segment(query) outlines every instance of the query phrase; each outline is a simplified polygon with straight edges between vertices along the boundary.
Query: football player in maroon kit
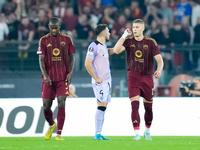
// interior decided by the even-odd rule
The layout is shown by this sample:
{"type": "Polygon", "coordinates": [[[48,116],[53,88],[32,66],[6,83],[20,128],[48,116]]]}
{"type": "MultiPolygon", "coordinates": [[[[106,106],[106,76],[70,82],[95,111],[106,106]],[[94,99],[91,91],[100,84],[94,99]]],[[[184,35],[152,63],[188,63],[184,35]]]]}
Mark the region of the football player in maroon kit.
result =
{"type": "Polygon", "coordinates": [[[46,120],[49,124],[49,128],[45,136],[46,140],[50,139],[55,128],[57,125],[57,135],[55,140],[65,140],[61,136],[61,134],[65,119],[65,102],[66,98],[69,94],[69,85],[71,81],[72,74],[74,65],[74,58],[73,54],[76,52],[71,38],[68,36],[60,32],[60,27],[61,23],[58,18],[53,17],[49,21],[49,25],[50,33],[44,36],[40,39],[38,48],[37,53],[39,56],[39,61],[40,67],[42,74],[42,94],[43,104],[44,116],[46,120]],[[53,119],[53,114],[51,110],[52,103],[55,98],[57,96],[58,105],[57,124],[53,119]]]}
{"type": "Polygon", "coordinates": [[[132,109],[131,117],[136,136],[132,140],[141,140],[140,133],[140,118],[138,110],[139,108],[139,96],[143,97],[144,106],[145,110],[145,117],[144,115],[145,123],[145,129],[144,136],[146,140],[152,140],[150,133],[150,127],[152,122],[153,116],[152,108],[154,83],[153,82],[153,74],[156,78],[160,78],[163,67],[163,60],[160,53],[158,46],[155,40],[151,38],[144,36],[143,32],[145,28],[145,24],[143,20],[139,19],[133,20],[132,33],[130,29],[126,29],[123,34],[121,38],[118,40],[113,49],[117,55],[125,50],[127,51],[127,61],[128,79],[127,84],[130,101],[131,101],[132,109]],[[157,69],[154,73],[154,57],[157,63],[157,69]],[[133,33],[133,36],[129,38],[125,38],[133,33]]]}

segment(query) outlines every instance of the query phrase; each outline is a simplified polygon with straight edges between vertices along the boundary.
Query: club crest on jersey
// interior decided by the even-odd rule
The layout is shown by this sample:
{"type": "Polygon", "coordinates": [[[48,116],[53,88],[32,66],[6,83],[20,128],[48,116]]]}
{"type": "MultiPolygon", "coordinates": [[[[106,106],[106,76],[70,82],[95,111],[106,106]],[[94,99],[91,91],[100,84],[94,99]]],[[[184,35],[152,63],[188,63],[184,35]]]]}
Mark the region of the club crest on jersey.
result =
{"type": "Polygon", "coordinates": [[[54,56],[58,56],[60,54],[60,50],[58,48],[54,48],[53,50],[53,54],[54,56]]]}
{"type": "Polygon", "coordinates": [[[133,45],[130,45],[130,47],[135,47],[135,44],[131,44],[133,45]]]}
{"type": "Polygon", "coordinates": [[[146,50],[148,49],[148,45],[145,44],[143,47],[145,51],[146,50]]]}
{"type": "Polygon", "coordinates": [[[91,52],[95,49],[92,47],[90,47],[89,50],[91,52]]]}
{"type": "Polygon", "coordinates": [[[63,48],[65,45],[66,45],[64,41],[63,41],[60,43],[63,48]]]}
{"type": "Polygon", "coordinates": [[[135,56],[139,58],[143,57],[142,56],[142,52],[139,50],[138,49],[135,53],[135,56]]]}

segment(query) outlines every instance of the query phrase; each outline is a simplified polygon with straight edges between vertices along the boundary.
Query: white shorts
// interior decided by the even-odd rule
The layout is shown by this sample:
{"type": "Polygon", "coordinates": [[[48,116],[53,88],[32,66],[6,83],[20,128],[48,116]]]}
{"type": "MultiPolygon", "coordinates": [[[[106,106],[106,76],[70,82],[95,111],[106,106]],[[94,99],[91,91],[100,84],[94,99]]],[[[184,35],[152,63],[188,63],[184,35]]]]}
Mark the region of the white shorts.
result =
{"type": "Polygon", "coordinates": [[[99,102],[103,102],[110,103],[111,101],[111,86],[109,82],[105,82],[107,83],[96,84],[98,83],[92,84],[93,86],[93,90],[96,98],[99,102]]]}

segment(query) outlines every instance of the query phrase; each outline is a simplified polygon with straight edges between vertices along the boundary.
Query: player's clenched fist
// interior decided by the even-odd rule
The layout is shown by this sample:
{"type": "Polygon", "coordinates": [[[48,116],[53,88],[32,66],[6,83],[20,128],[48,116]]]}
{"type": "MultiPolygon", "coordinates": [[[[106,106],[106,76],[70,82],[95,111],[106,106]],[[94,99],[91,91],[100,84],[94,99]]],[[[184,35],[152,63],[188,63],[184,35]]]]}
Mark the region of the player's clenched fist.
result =
{"type": "Polygon", "coordinates": [[[132,34],[131,30],[127,28],[124,32],[122,36],[122,38],[126,39],[126,37],[131,35],[132,34]]]}
{"type": "Polygon", "coordinates": [[[159,70],[155,71],[154,75],[156,78],[160,78],[161,76],[161,71],[157,71],[159,70]]]}

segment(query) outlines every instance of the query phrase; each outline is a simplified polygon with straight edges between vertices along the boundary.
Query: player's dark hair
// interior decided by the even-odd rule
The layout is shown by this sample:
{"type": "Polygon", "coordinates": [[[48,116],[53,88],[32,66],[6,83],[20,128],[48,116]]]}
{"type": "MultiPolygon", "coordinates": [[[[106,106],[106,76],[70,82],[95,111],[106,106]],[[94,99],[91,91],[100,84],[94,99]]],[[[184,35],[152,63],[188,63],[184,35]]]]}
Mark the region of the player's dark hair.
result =
{"type": "Polygon", "coordinates": [[[97,36],[103,31],[106,29],[107,26],[108,28],[107,24],[100,24],[95,28],[94,32],[95,31],[96,36],[97,36]]]}
{"type": "Polygon", "coordinates": [[[137,19],[133,21],[133,23],[137,23],[145,25],[145,22],[141,19],[137,19]]]}
{"type": "Polygon", "coordinates": [[[52,17],[49,21],[49,25],[60,25],[61,24],[60,20],[56,17],[52,17]]]}

